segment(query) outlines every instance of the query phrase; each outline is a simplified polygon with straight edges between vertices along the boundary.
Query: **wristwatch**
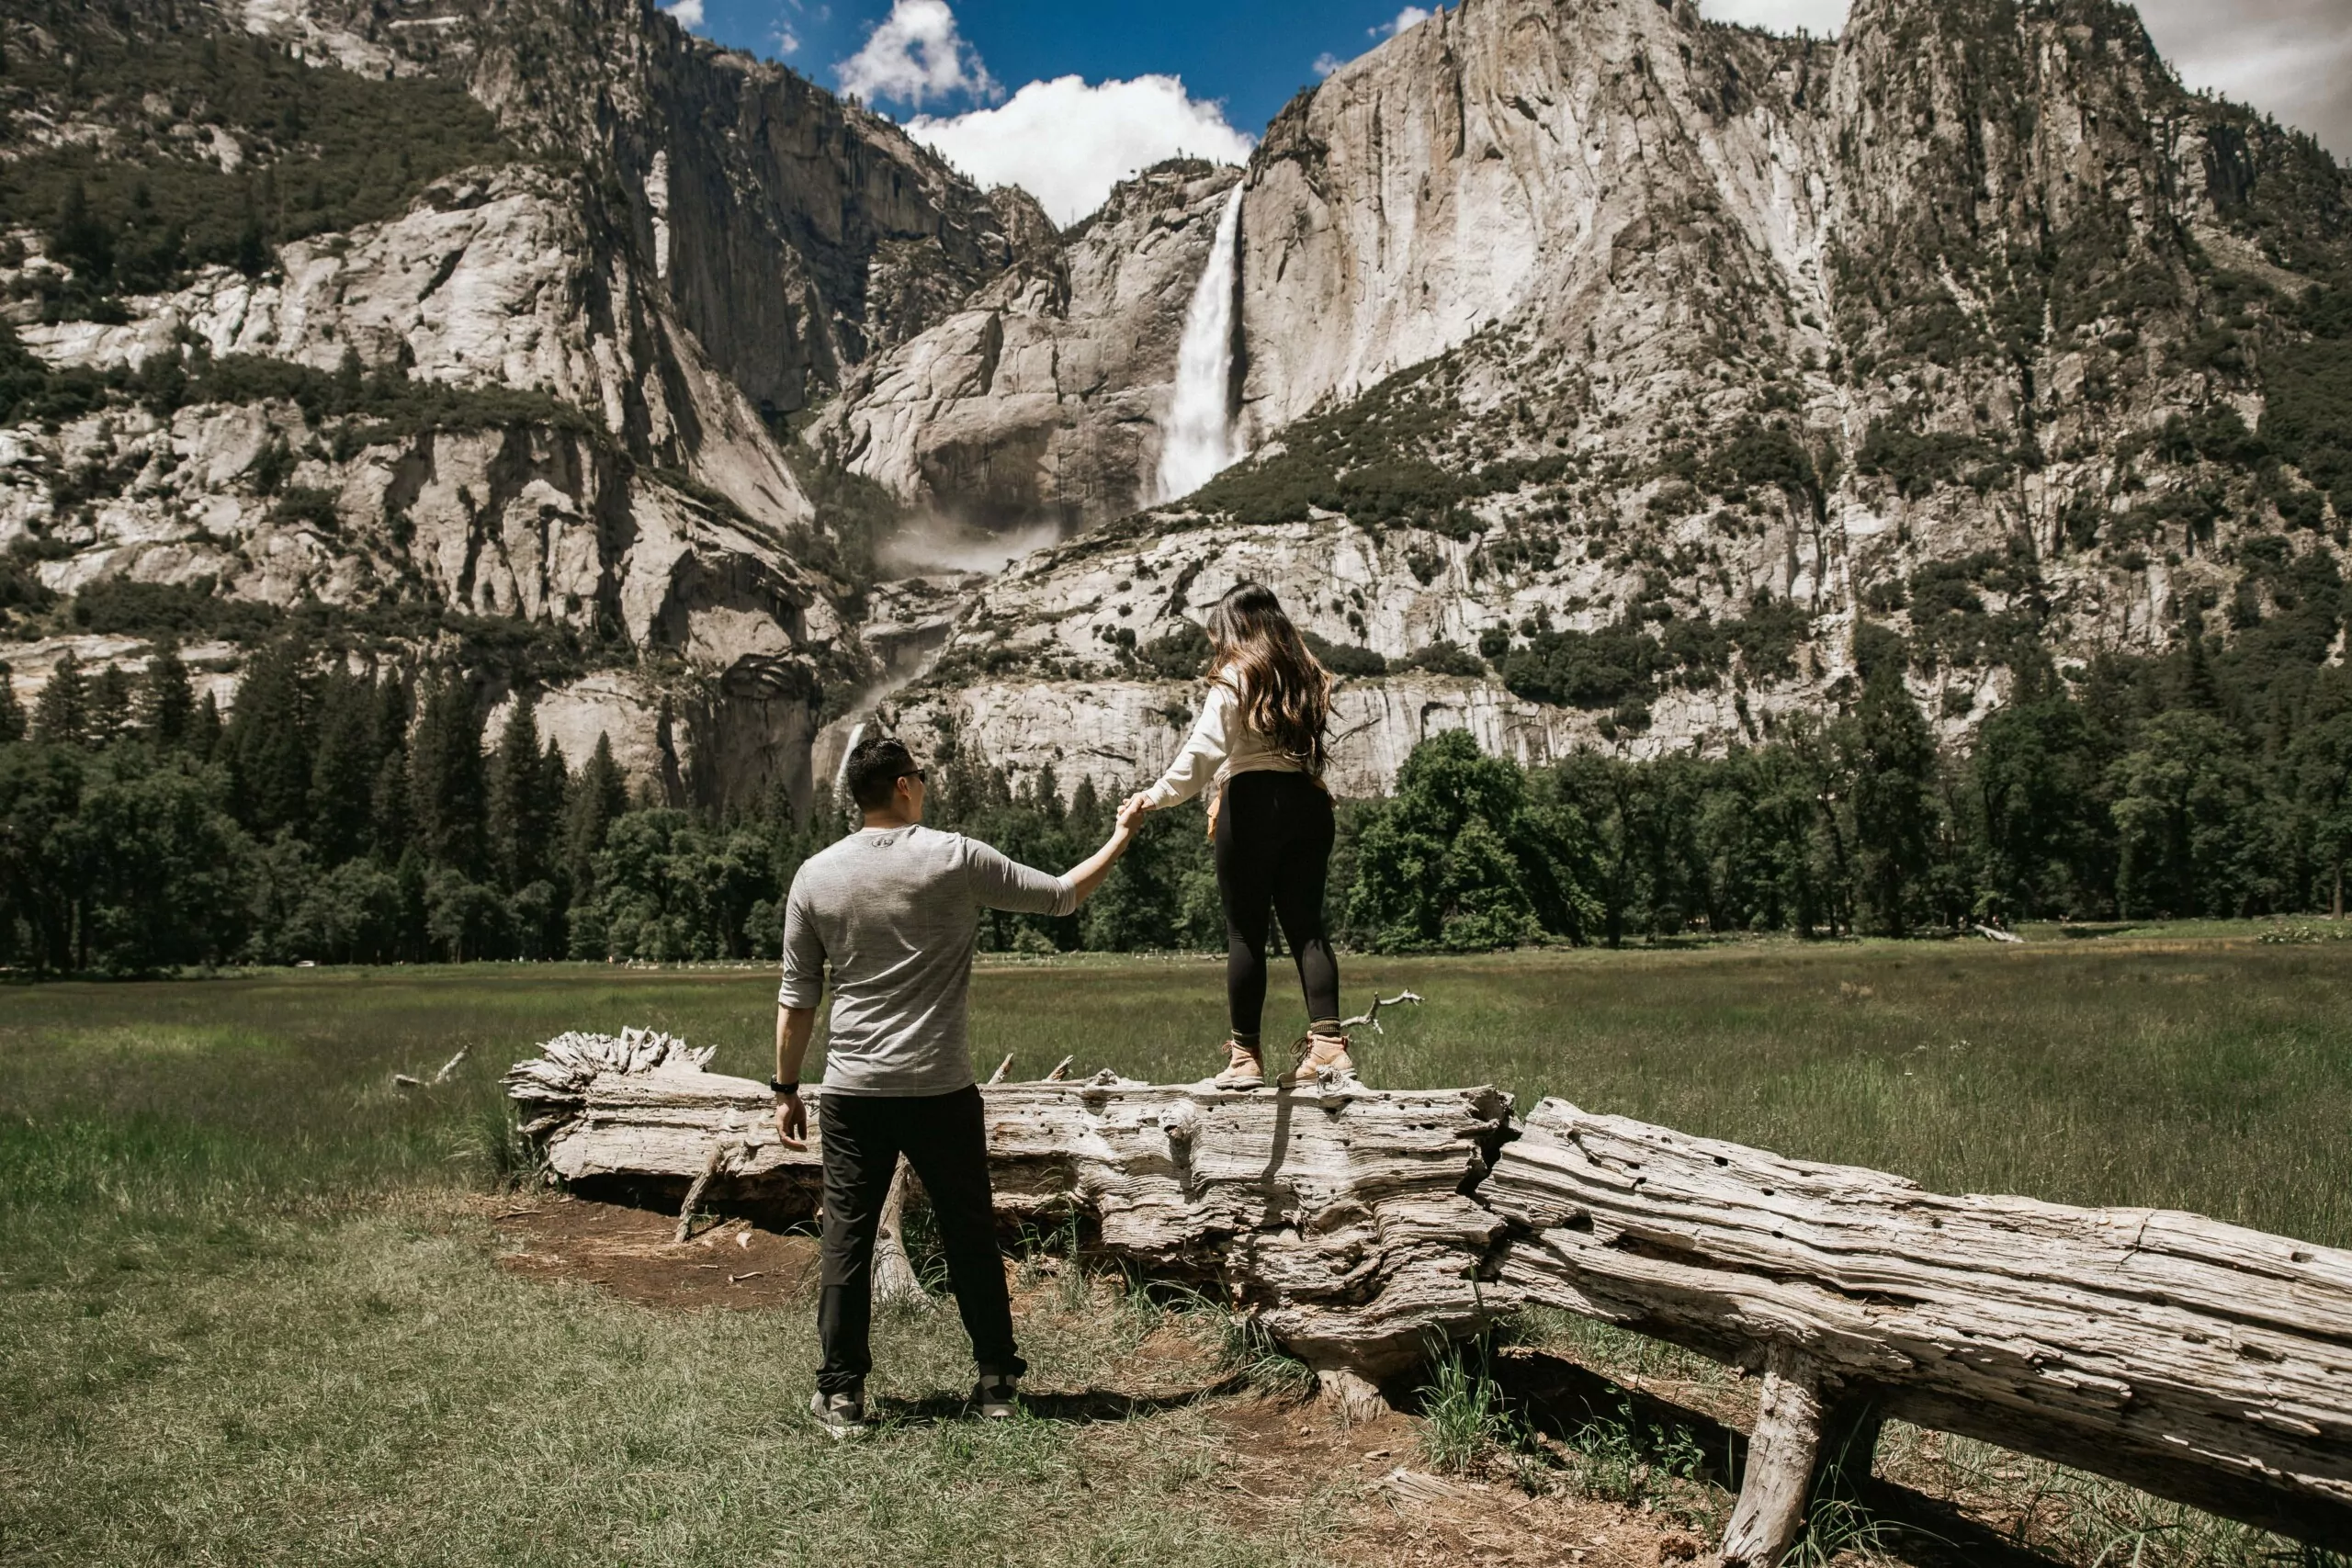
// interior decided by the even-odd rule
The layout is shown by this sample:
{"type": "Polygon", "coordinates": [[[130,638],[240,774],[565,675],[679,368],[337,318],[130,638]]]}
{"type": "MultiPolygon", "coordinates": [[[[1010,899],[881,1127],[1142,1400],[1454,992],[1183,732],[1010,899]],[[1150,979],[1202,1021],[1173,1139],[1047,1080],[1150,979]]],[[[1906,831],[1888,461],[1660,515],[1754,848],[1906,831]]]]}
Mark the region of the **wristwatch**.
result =
{"type": "Polygon", "coordinates": [[[798,1083],[787,1083],[773,1078],[769,1081],[770,1089],[776,1095],[783,1096],[797,1097],[800,1088],[798,1083]]]}

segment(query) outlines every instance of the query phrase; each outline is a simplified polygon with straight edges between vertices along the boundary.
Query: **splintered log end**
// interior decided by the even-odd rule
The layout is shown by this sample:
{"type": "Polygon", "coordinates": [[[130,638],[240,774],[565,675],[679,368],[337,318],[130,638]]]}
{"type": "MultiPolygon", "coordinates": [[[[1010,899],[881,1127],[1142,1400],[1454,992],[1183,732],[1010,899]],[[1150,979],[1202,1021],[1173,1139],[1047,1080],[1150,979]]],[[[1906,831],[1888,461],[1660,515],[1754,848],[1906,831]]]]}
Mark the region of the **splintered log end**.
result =
{"type": "Polygon", "coordinates": [[[1005,1081],[1014,1060],[1013,1054],[1008,1053],[987,1080],[989,1084],[993,1085],[1005,1081]]]}
{"type": "Polygon", "coordinates": [[[1821,1448],[1825,1416],[1820,1375],[1812,1359],[1792,1347],[1775,1341],[1769,1351],[1744,1483],[1721,1549],[1720,1568],[1778,1568],[1804,1524],[1813,1475],[1821,1448]]]}
{"type": "Polygon", "coordinates": [[[1045,1077],[1044,1082],[1059,1082],[1066,1081],[1070,1068],[1074,1062],[1074,1055],[1067,1055],[1045,1077]]]}

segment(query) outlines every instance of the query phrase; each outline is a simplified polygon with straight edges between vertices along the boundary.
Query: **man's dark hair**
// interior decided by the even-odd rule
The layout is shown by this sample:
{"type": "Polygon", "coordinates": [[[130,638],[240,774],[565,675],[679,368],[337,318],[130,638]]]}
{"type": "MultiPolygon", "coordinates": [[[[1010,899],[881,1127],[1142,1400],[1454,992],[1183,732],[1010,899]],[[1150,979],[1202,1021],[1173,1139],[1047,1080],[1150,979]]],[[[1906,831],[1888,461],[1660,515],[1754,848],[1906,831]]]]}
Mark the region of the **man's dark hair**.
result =
{"type": "Polygon", "coordinates": [[[845,768],[846,783],[852,797],[862,809],[874,810],[888,806],[892,799],[898,778],[918,772],[918,765],[906,746],[895,737],[876,736],[862,740],[850,750],[845,768]]]}

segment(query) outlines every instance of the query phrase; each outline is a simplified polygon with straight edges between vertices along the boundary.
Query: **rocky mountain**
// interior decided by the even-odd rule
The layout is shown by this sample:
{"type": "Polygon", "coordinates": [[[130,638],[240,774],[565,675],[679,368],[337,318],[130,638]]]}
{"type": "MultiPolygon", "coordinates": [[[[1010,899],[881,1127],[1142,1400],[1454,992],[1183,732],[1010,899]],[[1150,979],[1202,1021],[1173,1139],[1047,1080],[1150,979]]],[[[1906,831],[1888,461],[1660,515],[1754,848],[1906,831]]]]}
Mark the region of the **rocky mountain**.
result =
{"type": "MultiPolygon", "coordinates": [[[[1340,71],[1283,111],[1249,169],[1241,215],[1234,420],[1257,456],[1183,503],[1117,520],[988,587],[910,715],[956,727],[1016,768],[1099,756],[1114,771],[1165,754],[1201,611],[1237,580],[1268,581],[1359,677],[1344,699],[1346,784],[1376,788],[1417,739],[1456,727],[1532,761],[1592,743],[1645,754],[1765,737],[1787,713],[1832,707],[1850,690],[1857,635],[1905,638],[1915,694],[1954,741],[2004,697],[2018,662],[2167,648],[2192,627],[2219,642],[2335,592],[2352,504],[2352,411],[2343,288],[2352,277],[2352,183],[2323,150],[2242,108],[2183,91],[2129,9],[2099,0],[1912,6],[1862,0],[1837,42],[1765,37],[1649,0],[1467,0],[1340,71]]],[[[906,442],[876,441],[853,460],[908,493],[906,442]]],[[[2307,660],[2343,658],[2340,613],[2295,627],[2307,660]]],[[[992,456],[1020,462],[1016,415],[992,456]]],[[[947,327],[895,352],[922,361],[947,327]]]]}
{"type": "Polygon", "coordinates": [[[1343,671],[1340,785],[1377,791],[1419,739],[1452,728],[1532,761],[1595,744],[1643,754],[1758,739],[1849,697],[1860,645],[1899,639],[1916,696],[1954,741],[2007,696],[2018,670],[2208,637],[2342,660],[2341,569],[2352,490],[2352,179],[2310,140],[2177,85],[2129,9],[2104,0],[1860,1],[1838,40],[1783,39],[1702,21],[1682,0],[1464,0],[1336,73],[1283,111],[1246,171],[1170,164],[1122,186],[1100,214],[1059,234],[1021,192],[981,192],[887,120],[684,33],[639,0],[375,5],[354,0],[21,6],[0,28],[10,428],[0,439],[0,527],[20,690],[63,648],[119,661],[174,630],[232,687],[242,638],[313,623],[374,658],[457,646],[503,688],[536,687],[568,752],[609,733],[632,771],[717,805],[784,779],[804,793],[865,716],[951,732],[1005,767],[1121,784],[1158,766],[1189,712],[1204,606],[1243,577],[1272,583],[1343,671]],[[1243,462],[1193,496],[1163,502],[1156,480],[1191,302],[1238,178],[1227,398],[1243,462]]]}
{"type": "MultiPolygon", "coordinates": [[[[1051,231],[1028,198],[979,193],[894,127],[789,74],[703,45],[644,6],[210,5],[20,7],[6,24],[7,306],[17,341],[17,422],[0,444],[0,544],[12,553],[25,632],[65,632],[9,651],[24,691],[64,651],[126,657],[70,634],[264,626],[221,604],[323,609],[379,647],[416,649],[506,622],[533,651],[501,676],[551,688],[556,734],[582,758],[604,731],[640,777],[679,774],[708,803],[746,796],[783,772],[802,786],[823,692],[854,690],[869,676],[837,516],[819,514],[775,438],[784,422],[872,351],[917,332],[1051,231]]],[[[232,673],[238,649],[212,642],[198,651],[232,673]]]]}

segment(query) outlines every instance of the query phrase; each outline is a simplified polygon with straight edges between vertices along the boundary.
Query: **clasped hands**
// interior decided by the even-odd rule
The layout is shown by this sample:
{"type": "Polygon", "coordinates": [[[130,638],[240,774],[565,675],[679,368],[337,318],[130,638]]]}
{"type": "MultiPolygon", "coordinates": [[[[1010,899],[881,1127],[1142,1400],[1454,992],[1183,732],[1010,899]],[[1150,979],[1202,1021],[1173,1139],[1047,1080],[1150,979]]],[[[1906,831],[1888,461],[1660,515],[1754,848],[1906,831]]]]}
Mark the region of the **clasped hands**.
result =
{"type": "Polygon", "coordinates": [[[1148,792],[1138,792],[1122,802],[1117,812],[1117,830],[1122,835],[1132,835],[1138,828],[1142,818],[1156,808],[1149,798],[1148,792]]]}

